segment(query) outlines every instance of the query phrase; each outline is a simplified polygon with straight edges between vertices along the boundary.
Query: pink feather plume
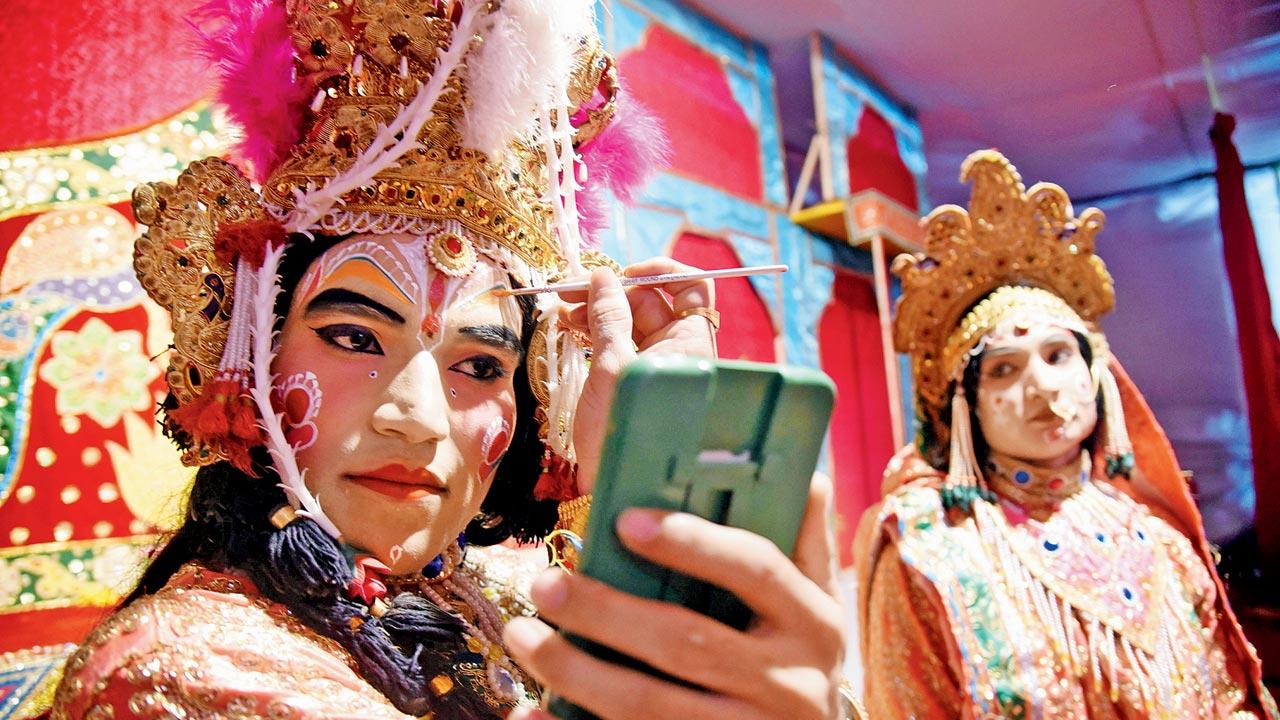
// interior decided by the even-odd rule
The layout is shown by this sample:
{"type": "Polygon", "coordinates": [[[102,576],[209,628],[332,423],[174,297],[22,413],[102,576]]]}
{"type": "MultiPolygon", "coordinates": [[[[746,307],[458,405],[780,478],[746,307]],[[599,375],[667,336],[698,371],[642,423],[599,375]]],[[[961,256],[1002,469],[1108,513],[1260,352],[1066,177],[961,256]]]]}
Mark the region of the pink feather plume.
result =
{"type": "Polygon", "coordinates": [[[582,161],[587,166],[587,180],[576,196],[581,231],[587,244],[594,244],[596,234],[608,226],[609,201],[605,193],[606,189],[625,204],[633,204],[640,189],[669,164],[671,150],[660,121],[630,96],[621,100],[613,119],[600,134],[580,149],[582,161]]]}
{"type": "Polygon", "coordinates": [[[262,183],[297,140],[306,100],[304,91],[295,78],[293,50],[284,3],[273,0],[208,0],[195,9],[193,25],[199,37],[199,52],[216,67],[220,78],[218,99],[226,108],[230,118],[242,128],[243,134],[233,152],[233,158],[248,166],[252,177],[262,183]]]}
{"type": "Polygon", "coordinates": [[[577,191],[575,199],[579,220],[579,229],[584,245],[588,247],[599,247],[598,233],[610,226],[609,218],[610,204],[603,184],[597,183],[590,179],[577,191]]]}

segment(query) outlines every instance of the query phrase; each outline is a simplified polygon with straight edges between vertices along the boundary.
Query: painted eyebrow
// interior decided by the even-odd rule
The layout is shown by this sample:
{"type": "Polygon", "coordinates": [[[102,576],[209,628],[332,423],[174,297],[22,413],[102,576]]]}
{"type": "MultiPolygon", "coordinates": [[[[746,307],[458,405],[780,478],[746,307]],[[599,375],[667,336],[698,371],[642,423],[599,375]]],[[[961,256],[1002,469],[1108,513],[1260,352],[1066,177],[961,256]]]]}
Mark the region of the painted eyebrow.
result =
{"type": "Polygon", "coordinates": [[[362,294],[342,288],[330,288],[321,292],[309,301],[304,314],[309,314],[323,310],[336,309],[376,319],[382,319],[398,324],[405,324],[403,316],[382,304],[362,294]]]}
{"type": "Polygon", "coordinates": [[[1021,353],[1025,351],[1010,347],[998,347],[989,349],[983,351],[982,355],[982,359],[992,358],[1021,353]]]}
{"type": "Polygon", "coordinates": [[[466,326],[459,329],[459,334],[473,338],[479,342],[505,350],[517,356],[523,354],[523,348],[518,337],[512,329],[504,325],[496,324],[488,324],[475,326],[466,326]]]}

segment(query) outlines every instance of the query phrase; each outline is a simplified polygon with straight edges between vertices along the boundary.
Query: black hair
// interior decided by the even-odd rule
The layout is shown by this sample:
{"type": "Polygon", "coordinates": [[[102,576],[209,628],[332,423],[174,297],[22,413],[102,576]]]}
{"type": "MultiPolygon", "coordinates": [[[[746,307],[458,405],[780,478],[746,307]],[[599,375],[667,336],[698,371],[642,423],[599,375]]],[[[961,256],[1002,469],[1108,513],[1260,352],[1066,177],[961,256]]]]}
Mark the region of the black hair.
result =
{"type": "MultiPolygon", "coordinates": [[[[224,460],[199,469],[189,499],[186,521],[154,556],[135,589],[122,604],[159,590],[184,563],[195,560],[216,569],[233,569],[247,574],[264,596],[289,608],[306,625],[341,644],[351,655],[364,678],[400,710],[413,715],[431,714],[440,720],[496,717],[477,686],[459,680],[442,696],[432,690],[431,679],[461,663],[483,663],[483,659],[466,649],[460,621],[427,599],[405,592],[390,600],[386,614],[375,618],[363,602],[349,598],[346,590],[354,575],[341,546],[312,521],[301,517],[278,530],[268,517],[287,501],[264,447],[251,452],[262,477],[251,477],[224,460]]],[[[514,375],[516,419],[512,442],[481,505],[481,515],[469,524],[465,534],[471,544],[494,544],[511,536],[532,541],[550,532],[557,518],[556,501],[535,501],[532,496],[544,450],[535,418],[536,401],[527,383],[527,362],[522,361],[514,375]]],[[[345,238],[322,236],[307,240],[294,236],[280,266],[281,293],[274,308],[279,322],[287,314],[294,290],[313,260],[345,238]]],[[[521,297],[522,346],[528,348],[536,320],[533,300],[521,297]]]]}

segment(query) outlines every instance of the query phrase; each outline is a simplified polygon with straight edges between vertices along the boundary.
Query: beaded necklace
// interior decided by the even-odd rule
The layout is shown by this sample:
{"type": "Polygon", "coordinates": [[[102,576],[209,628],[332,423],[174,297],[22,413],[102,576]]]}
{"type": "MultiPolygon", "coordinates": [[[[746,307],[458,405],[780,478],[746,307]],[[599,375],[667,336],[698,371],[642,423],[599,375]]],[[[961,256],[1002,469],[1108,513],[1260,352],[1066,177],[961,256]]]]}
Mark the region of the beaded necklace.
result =
{"type": "Polygon", "coordinates": [[[1188,693],[1202,705],[1209,702],[1212,686],[1205,680],[1207,651],[1204,638],[1187,616],[1184,592],[1165,547],[1153,537],[1153,520],[1148,510],[1106,483],[1091,480],[1091,457],[1083,451],[1079,463],[1048,470],[1001,456],[988,458],[986,480],[1000,501],[975,503],[974,522],[1022,613],[1038,618],[1048,633],[1049,648],[1062,666],[1079,678],[1090,677],[1093,687],[1105,688],[1113,702],[1119,699],[1124,685],[1136,687],[1137,703],[1153,717],[1168,717],[1179,696],[1188,693]]]}
{"type": "Polygon", "coordinates": [[[986,478],[989,488],[999,496],[1015,503],[1025,510],[1034,513],[1047,510],[1056,510],[1067,499],[1076,494],[1089,479],[1092,463],[1088,452],[1082,450],[1077,461],[1054,468],[1045,468],[993,452],[988,456],[986,478]]]}
{"type": "Polygon", "coordinates": [[[536,700],[522,671],[511,661],[502,642],[502,630],[508,618],[497,602],[499,594],[482,583],[480,572],[465,562],[465,541],[461,538],[453,543],[420,573],[388,578],[388,586],[422,595],[459,620],[463,626],[464,640],[468,651],[482,660],[484,667],[484,684],[502,704],[536,706],[536,700]]]}

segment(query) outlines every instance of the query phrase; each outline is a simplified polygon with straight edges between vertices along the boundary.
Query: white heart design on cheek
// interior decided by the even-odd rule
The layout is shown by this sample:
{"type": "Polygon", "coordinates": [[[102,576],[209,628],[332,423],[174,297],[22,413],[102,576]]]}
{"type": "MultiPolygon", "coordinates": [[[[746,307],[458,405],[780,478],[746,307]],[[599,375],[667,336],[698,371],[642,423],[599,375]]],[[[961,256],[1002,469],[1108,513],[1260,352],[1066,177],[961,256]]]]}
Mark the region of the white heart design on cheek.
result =
{"type": "Polygon", "coordinates": [[[481,463],[480,467],[481,475],[485,479],[489,478],[494,471],[509,447],[511,440],[511,425],[506,417],[498,417],[493,419],[487,428],[481,444],[481,463]]]}

